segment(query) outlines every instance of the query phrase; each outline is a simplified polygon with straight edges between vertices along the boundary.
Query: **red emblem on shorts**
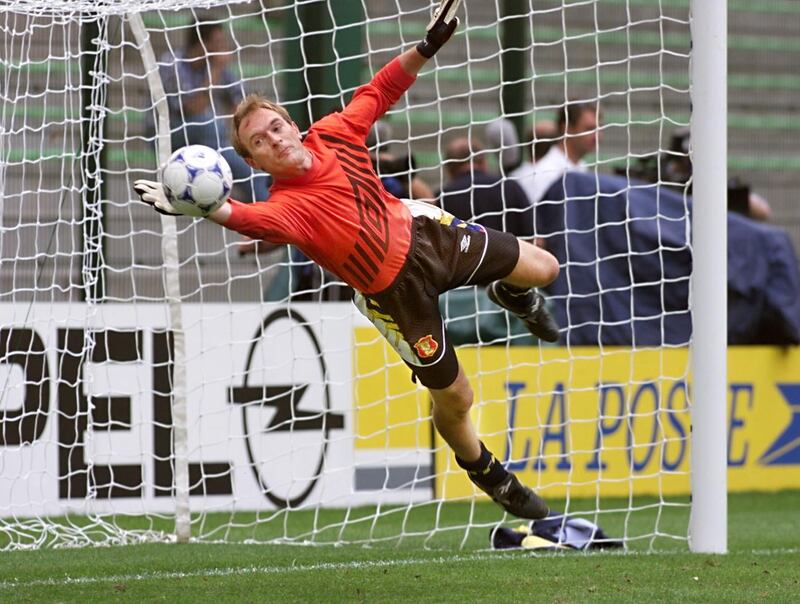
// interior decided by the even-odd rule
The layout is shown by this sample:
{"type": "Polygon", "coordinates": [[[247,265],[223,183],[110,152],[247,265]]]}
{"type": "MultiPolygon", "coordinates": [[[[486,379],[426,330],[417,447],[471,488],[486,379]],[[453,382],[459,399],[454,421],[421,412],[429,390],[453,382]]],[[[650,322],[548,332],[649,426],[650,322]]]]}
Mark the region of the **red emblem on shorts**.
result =
{"type": "Polygon", "coordinates": [[[421,358],[429,358],[435,354],[439,347],[439,345],[433,337],[429,334],[421,338],[414,344],[417,354],[421,358]]]}

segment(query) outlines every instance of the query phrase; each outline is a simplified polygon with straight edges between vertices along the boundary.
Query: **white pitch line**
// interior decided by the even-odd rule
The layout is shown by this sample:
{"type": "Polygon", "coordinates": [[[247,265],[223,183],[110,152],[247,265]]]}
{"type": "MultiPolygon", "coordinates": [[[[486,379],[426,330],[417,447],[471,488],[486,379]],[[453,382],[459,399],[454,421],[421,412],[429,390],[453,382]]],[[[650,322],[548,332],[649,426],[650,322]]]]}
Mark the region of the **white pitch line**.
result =
{"type": "Polygon", "coordinates": [[[800,548],[776,548],[772,549],[753,550],[749,553],[756,555],[788,554],[800,554],[800,548]]]}
{"type": "MultiPolygon", "coordinates": [[[[156,572],[95,577],[89,576],[72,577],[68,576],[27,581],[11,580],[0,581],[0,590],[50,586],[86,585],[105,583],[122,583],[139,581],[202,577],[222,577],[240,575],[264,575],[314,571],[383,568],[411,566],[418,564],[445,564],[457,562],[486,561],[521,557],[523,550],[514,550],[507,552],[490,552],[444,557],[354,561],[337,563],[319,563],[306,565],[274,566],[259,567],[255,566],[202,569],[192,572],[156,572]]],[[[675,555],[685,556],[687,552],[664,552],[660,553],[626,552],[591,552],[590,555],[651,556],[657,557],[675,555]]],[[[777,548],[775,549],[752,550],[748,552],[734,552],[734,554],[768,555],[777,554],[800,554],[800,548],[777,548]]],[[[547,556],[570,557],[570,554],[558,553],[547,556]]]]}
{"type": "Polygon", "coordinates": [[[27,581],[7,580],[0,582],[0,589],[16,589],[29,587],[50,586],[82,585],[102,583],[121,583],[138,581],[201,577],[221,577],[239,575],[275,574],[332,570],[365,569],[410,566],[418,564],[444,564],[468,561],[482,561],[518,557],[521,552],[517,549],[513,554],[509,553],[476,554],[429,558],[414,558],[394,560],[371,560],[336,563],[321,563],[304,565],[255,567],[257,566],[200,569],[192,572],[156,572],[95,577],[90,576],[74,577],[67,576],[27,581]]]}

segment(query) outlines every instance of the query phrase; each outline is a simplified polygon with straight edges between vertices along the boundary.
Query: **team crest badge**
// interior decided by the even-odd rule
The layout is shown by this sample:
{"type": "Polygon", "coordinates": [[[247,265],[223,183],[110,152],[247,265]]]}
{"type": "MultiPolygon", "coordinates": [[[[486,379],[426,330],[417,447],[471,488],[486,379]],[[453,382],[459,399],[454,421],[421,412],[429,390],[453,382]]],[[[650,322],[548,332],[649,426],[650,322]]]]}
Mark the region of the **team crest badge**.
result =
{"type": "Polygon", "coordinates": [[[429,334],[421,338],[414,344],[417,354],[420,358],[430,358],[435,354],[439,347],[438,342],[429,334]]]}

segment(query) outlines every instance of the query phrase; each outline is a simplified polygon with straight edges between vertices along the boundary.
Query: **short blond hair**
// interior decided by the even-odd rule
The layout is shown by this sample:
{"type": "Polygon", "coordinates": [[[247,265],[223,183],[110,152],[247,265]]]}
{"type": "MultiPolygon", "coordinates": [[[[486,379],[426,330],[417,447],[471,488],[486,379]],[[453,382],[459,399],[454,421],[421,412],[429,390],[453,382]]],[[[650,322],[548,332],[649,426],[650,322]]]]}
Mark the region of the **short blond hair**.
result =
{"type": "Polygon", "coordinates": [[[292,124],[293,120],[286,109],[280,105],[258,94],[250,94],[243,99],[238,105],[233,116],[233,126],[231,136],[232,145],[234,149],[242,158],[247,159],[252,156],[239,136],[238,130],[243,120],[250,114],[258,109],[267,109],[273,111],[283,118],[287,123],[292,124]]]}

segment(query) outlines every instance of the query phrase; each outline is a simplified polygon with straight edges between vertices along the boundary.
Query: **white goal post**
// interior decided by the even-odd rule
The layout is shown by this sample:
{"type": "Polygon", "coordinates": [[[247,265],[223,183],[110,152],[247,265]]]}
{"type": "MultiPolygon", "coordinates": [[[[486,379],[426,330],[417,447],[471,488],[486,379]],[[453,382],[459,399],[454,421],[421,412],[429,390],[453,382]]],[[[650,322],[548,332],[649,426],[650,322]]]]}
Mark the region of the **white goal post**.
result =
{"type": "MultiPolygon", "coordinates": [[[[133,180],[153,177],[178,143],[192,135],[230,154],[226,130],[235,99],[257,91],[285,105],[301,129],[342,105],[391,58],[421,39],[433,1],[151,0],[13,0],[0,7],[0,385],[0,550],[163,541],[399,544],[424,547],[488,547],[489,528],[514,522],[477,494],[432,426],[430,402],[398,357],[349,302],[345,285],[287,247],[261,254],[237,235],[205,221],[159,216],[134,199],[133,180]],[[228,79],[211,81],[212,62],[224,61],[228,79]],[[186,98],[206,94],[203,112],[192,113],[186,98]],[[222,34],[212,45],[201,24],[222,34]]],[[[498,218],[509,230],[523,214],[533,236],[558,257],[563,273],[547,294],[563,332],[557,347],[538,343],[476,288],[462,288],[442,297],[442,311],[475,392],[474,420],[482,438],[511,469],[565,513],[584,516],[636,551],[679,546],[699,552],[726,552],[726,289],[725,274],[726,116],[726,3],[722,0],[463,0],[458,30],[367,141],[387,189],[414,196],[412,176],[436,194],[455,180],[464,159],[470,179],[483,170],[501,184],[503,207],[483,207],[491,182],[460,189],[475,220],[498,218]],[[572,172],[559,174],[526,211],[513,204],[514,187],[525,195],[524,167],[536,147],[584,137],[571,110],[579,105],[592,108],[597,145],[572,172]],[[467,158],[450,156],[449,145],[461,136],[471,141],[467,158]],[[566,114],[565,133],[534,130],[566,114]],[[692,160],[694,205],[680,173],[692,160]],[[691,153],[671,141],[691,126],[691,153]]],[[[258,198],[263,176],[237,172],[234,196],[258,198]]]]}
{"type": "MultiPolygon", "coordinates": [[[[162,252],[164,260],[164,276],[165,300],[169,307],[170,326],[174,341],[173,409],[175,454],[175,493],[176,511],[175,531],[178,542],[187,542],[191,536],[187,444],[186,382],[185,377],[186,365],[185,345],[179,276],[179,258],[175,217],[161,216],[162,238],[162,252]]],[[[129,16],[130,29],[142,53],[142,62],[146,72],[148,85],[154,105],[156,120],[156,161],[159,166],[165,165],[172,152],[170,137],[169,110],[163,82],[159,74],[155,55],[140,14],[136,13],[129,16]]]]}
{"type": "Polygon", "coordinates": [[[692,418],[692,489],[693,503],[690,527],[690,544],[693,551],[719,553],[727,552],[727,446],[726,442],[727,408],[727,220],[727,2],[720,0],[708,2],[693,0],[692,7],[693,56],[692,61],[692,133],[693,191],[696,202],[693,217],[693,323],[692,360],[694,399],[692,418]]]}

